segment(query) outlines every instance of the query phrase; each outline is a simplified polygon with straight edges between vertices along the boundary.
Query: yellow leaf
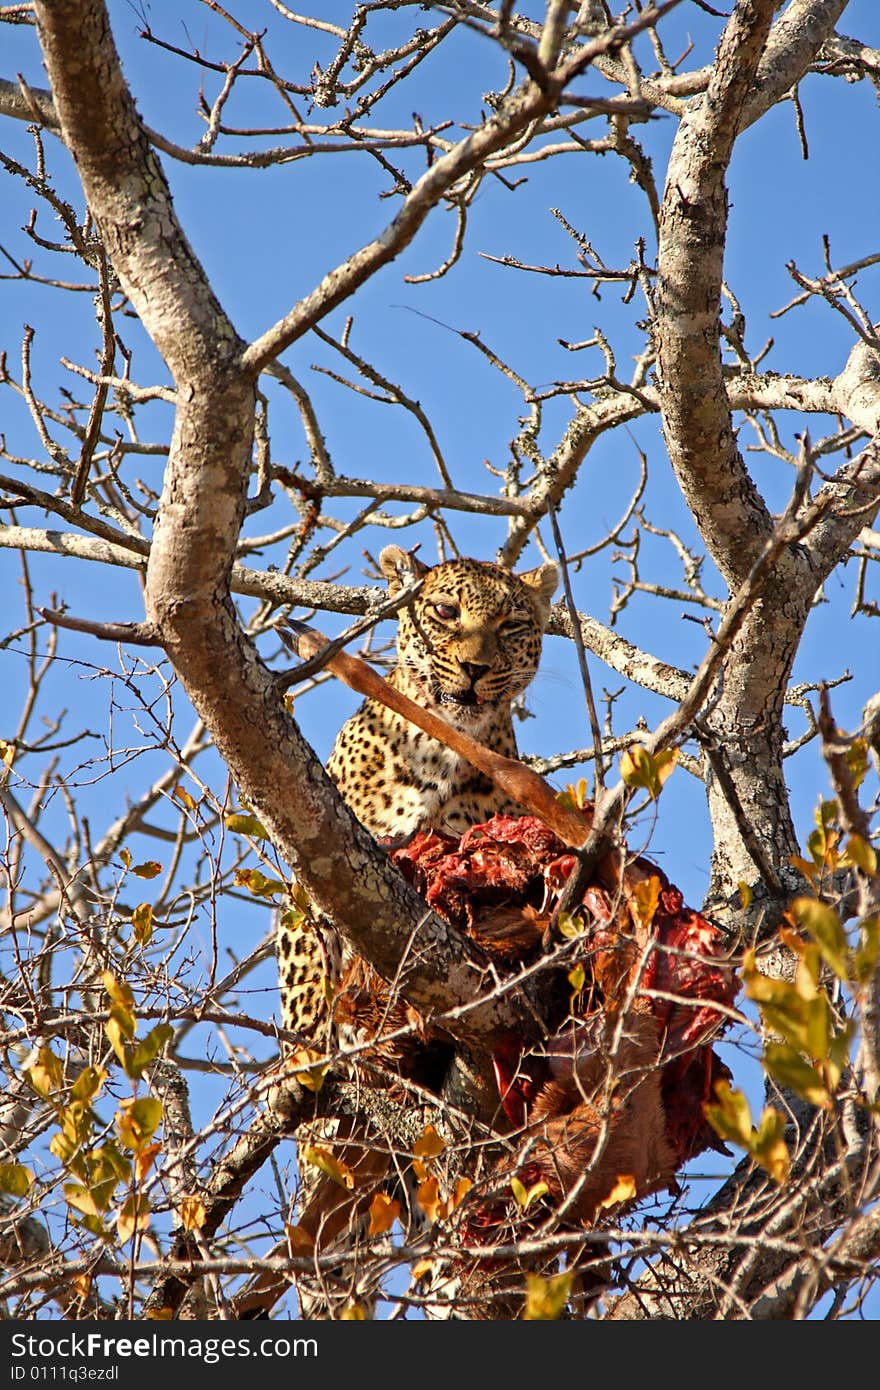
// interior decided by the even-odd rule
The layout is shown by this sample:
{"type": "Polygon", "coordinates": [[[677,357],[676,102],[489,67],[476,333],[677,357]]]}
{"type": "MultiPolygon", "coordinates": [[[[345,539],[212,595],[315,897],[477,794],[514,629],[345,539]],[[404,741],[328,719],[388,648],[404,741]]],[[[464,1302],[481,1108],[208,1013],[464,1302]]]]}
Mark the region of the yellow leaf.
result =
{"type": "Polygon", "coordinates": [[[753,899],[753,894],[751,886],[744,881],[740,881],[738,885],[741,909],[745,912],[750,906],[753,899]]]}
{"type": "Polygon", "coordinates": [[[618,1175],[616,1183],[609,1193],[598,1205],[599,1210],[613,1207],[621,1203],[633,1200],[637,1195],[637,1185],[635,1179],[632,1175],[618,1175]]]}
{"type": "Polygon", "coordinates": [[[161,1122],[163,1111],[162,1103],[158,1099],[151,1097],[142,1097],[135,1100],[123,1101],[115,1117],[120,1139],[124,1146],[139,1154],[146,1146],[161,1122]]]}
{"type": "Polygon", "coordinates": [[[147,945],[153,936],[153,915],[152,906],[148,903],[142,903],[133,911],[131,919],[135,940],[142,946],[147,945]]]}
{"type": "Polygon", "coordinates": [[[649,878],[638,883],[634,889],[632,895],[634,908],[643,927],[649,928],[653,920],[659,901],[662,888],[662,882],[658,875],[651,874],[649,878]]]}
{"type": "Polygon", "coordinates": [[[309,929],[312,925],[305,911],[297,907],[288,907],[281,910],[280,925],[287,931],[294,931],[302,928],[309,929]]]}
{"type": "Polygon", "coordinates": [[[314,1093],[319,1092],[329,1069],[327,1061],[320,1065],[316,1065],[324,1055],[318,1051],[307,1048],[301,1048],[296,1050],[291,1054],[290,1063],[291,1072],[302,1085],[314,1093]]]}
{"type": "Polygon", "coordinates": [[[113,1236],[107,1229],[101,1217],[88,1215],[84,1215],[79,1218],[79,1224],[93,1234],[109,1244],[113,1242],[113,1236]]]}
{"type": "Polygon", "coordinates": [[[367,1320],[365,1311],[359,1304],[349,1304],[340,1312],[340,1320],[367,1320]]]}
{"type": "Polygon", "coordinates": [[[421,1183],[417,1191],[416,1200],[430,1222],[434,1222],[443,1218],[447,1213],[446,1204],[440,1196],[438,1182],[436,1176],[431,1176],[421,1183]]]}
{"type": "Polygon", "coordinates": [[[563,792],[557,794],[556,800],[570,809],[575,810],[584,810],[591,806],[588,783],[585,778],[581,778],[576,785],[569,784],[563,792]]]}
{"type": "Polygon", "coordinates": [[[137,1194],[128,1197],[118,1212],[116,1218],[116,1226],[120,1241],[124,1244],[137,1232],[147,1230],[149,1226],[150,1204],[145,1194],[137,1194]]]}
{"type": "Polygon", "coordinates": [[[827,1058],[822,1061],[821,1070],[830,1091],[835,1091],[839,1083],[842,1073],[849,1063],[851,1043],[855,1034],[855,1021],[851,1019],[844,1024],[842,1029],[835,1033],[830,1042],[827,1058]]]}
{"type": "Polygon", "coordinates": [[[227,828],[235,833],[243,834],[255,839],[268,839],[268,832],[259,819],[251,814],[236,813],[225,817],[225,824],[227,828]]]}
{"type": "Polygon", "coordinates": [[[792,932],[781,932],[782,939],[797,951],[799,958],[793,983],[768,977],[756,969],[753,951],[745,952],[742,970],[747,996],[758,1003],[766,1024],[787,1042],[815,1059],[824,1059],[828,1054],[830,1031],[830,1011],[827,996],[817,987],[821,969],[821,955],[817,945],[801,941],[792,932]]]}
{"type": "Polygon", "coordinates": [[[839,807],[836,800],[821,802],[814,813],[817,829],[807,838],[807,846],[817,868],[822,871],[836,869],[839,861],[838,846],[841,834],[835,825],[839,815],[839,807]]]}
{"type": "Polygon", "coordinates": [[[815,884],[819,877],[816,865],[811,861],[809,861],[798,855],[790,855],[789,860],[790,864],[808,880],[811,884],[815,884]]]}
{"type": "Polygon", "coordinates": [[[46,1046],[39,1049],[36,1061],[24,1073],[31,1087],[44,1099],[50,1099],[54,1093],[61,1089],[63,1082],[63,1069],[60,1059],[46,1046]]]}
{"type": "Polygon", "coordinates": [[[749,1104],[743,1092],[731,1088],[728,1082],[720,1079],[715,1085],[716,1104],[705,1103],[704,1112],[709,1123],[721,1138],[738,1144],[748,1149],[751,1139],[753,1129],[749,1104]]]}
{"type": "Polygon", "coordinates": [[[314,1240],[311,1234],[298,1224],[285,1225],[285,1232],[291,1256],[304,1258],[312,1255],[314,1251],[314,1240]]]}
{"type": "Polygon", "coordinates": [[[868,770],[869,762],[868,741],[864,738],[854,738],[847,748],[844,757],[853,780],[853,788],[857,789],[863,780],[868,770]]]}
{"type": "Polygon", "coordinates": [[[380,1235],[390,1230],[400,1213],[400,1202],[391,1198],[386,1192],[376,1192],[369,1207],[369,1227],[368,1232],[369,1236],[380,1235]]]}
{"type": "Polygon", "coordinates": [[[173,795],[189,810],[195,810],[196,803],[189,791],[181,784],[177,784],[173,791],[173,795]]]}
{"type": "Polygon", "coordinates": [[[161,1145],[157,1143],[150,1143],[143,1147],[135,1156],[135,1172],[138,1183],[142,1183],[152,1167],[156,1156],[161,1150],[161,1145]]]}
{"type": "Polygon", "coordinates": [[[15,1197],[25,1196],[34,1182],[34,1175],[31,1169],[18,1163],[0,1163],[0,1191],[15,1197]]]}
{"type": "Polygon", "coordinates": [[[139,1079],[148,1066],[153,1063],[173,1036],[174,1030],[170,1024],[158,1024],[145,1037],[128,1050],[123,1064],[127,1075],[133,1079],[139,1079]]]}
{"type": "Polygon", "coordinates": [[[864,920],[861,926],[861,941],[854,955],[854,976],[857,983],[863,985],[872,979],[880,957],[880,917],[872,917],[864,920]]]}
{"type": "Polygon", "coordinates": [[[112,1013],[105,1026],[105,1032],[112,1048],[120,1062],[124,1065],[126,1060],[125,1041],[125,1034],[118,1018],[115,1018],[112,1013]]]}
{"type": "Polygon", "coordinates": [[[174,1319],[175,1315],[174,1310],[170,1307],[165,1306],[159,1309],[149,1309],[140,1315],[148,1320],[170,1321],[174,1319]]]}
{"type": "Polygon", "coordinates": [[[80,1299],[85,1300],[91,1291],[92,1285],[92,1280],[90,1276],[86,1274],[74,1276],[72,1283],[80,1299]]]}
{"type": "Polygon", "coordinates": [[[527,1212],[531,1203],[550,1191],[546,1182],[538,1182],[528,1190],[520,1179],[515,1176],[511,1178],[511,1188],[516,1201],[523,1213],[527,1212]]]}
{"type": "Polygon", "coordinates": [[[318,1168],[340,1186],[348,1190],[352,1190],[356,1184],[353,1172],[343,1160],[337,1158],[327,1149],[320,1146],[307,1146],[304,1151],[303,1156],[304,1161],[318,1168]]]}
{"type": "Polygon", "coordinates": [[[82,1177],[87,1177],[87,1171],[84,1158],[80,1152],[80,1143],[61,1132],[57,1132],[50,1140],[49,1145],[50,1152],[65,1166],[82,1177]]]}
{"type": "Polygon", "coordinates": [[[87,1065],[82,1071],[70,1091],[71,1100],[77,1101],[88,1102],[96,1098],[102,1088],[108,1073],[103,1069],[87,1065]]]}
{"type": "Polygon", "coordinates": [[[433,1125],[429,1123],[418,1141],[414,1145],[413,1152],[416,1157],[424,1159],[431,1159],[437,1157],[446,1147],[445,1142],[440,1136],[433,1125]]]}
{"type": "Polygon", "coordinates": [[[254,896],[271,899],[285,892],[285,885],[280,880],[268,877],[256,869],[242,869],[235,871],[234,880],[236,885],[246,887],[254,896]]]}
{"type": "Polygon", "coordinates": [[[584,935],[585,929],[585,924],[582,918],[562,911],[558,916],[556,925],[560,934],[567,939],[572,940],[584,935]]]}
{"type": "Polygon", "coordinates": [[[162,865],[157,861],[146,861],[138,865],[133,866],[131,871],[137,876],[144,879],[152,879],[158,876],[162,871],[162,865]]]}
{"type": "Polygon", "coordinates": [[[585,980],[585,971],[582,963],[579,963],[569,971],[567,977],[572,988],[572,995],[575,996],[580,993],[584,986],[585,980]]]}
{"type": "Polygon", "coordinates": [[[430,1276],[433,1272],[434,1268],[434,1263],[432,1259],[424,1258],[414,1263],[411,1270],[412,1276],[415,1281],[419,1282],[430,1276]]]}
{"type": "Polygon", "coordinates": [[[871,845],[862,836],[852,835],[849,839],[841,862],[846,865],[851,865],[858,868],[869,877],[877,875],[877,854],[871,845]]]}
{"type": "Polygon", "coordinates": [[[625,784],[634,789],[644,789],[653,800],[659,797],[662,787],[673,771],[678,757],[677,750],[663,750],[655,755],[650,754],[642,745],[634,744],[622,754],[620,762],[621,776],[625,784]]]}
{"type": "Polygon", "coordinates": [[[110,971],[102,972],[102,980],[104,987],[112,1002],[118,1005],[123,1009],[129,1011],[133,1008],[134,1000],[133,992],[127,982],[118,980],[110,971]]]}
{"type": "Polygon", "coordinates": [[[62,1186],[65,1197],[69,1205],[86,1216],[98,1217],[108,1207],[101,1198],[102,1194],[86,1187],[79,1183],[67,1183],[62,1186]],[[97,1204],[101,1200],[101,1206],[97,1204]]]}
{"type": "Polygon", "coordinates": [[[560,1317],[567,1303],[574,1277],[574,1271],[559,1274],[546,1279],[538,1274],[526,1274],[527,1297],[523,1316],[524,1320],[555,1320],[560,1317]]]}
{"type": "Polygon", "coordinates": [[[126,847],[120,850],[120,857],[126,870],[130,867],[132,857],[130,852],[126,847]]]}
{"type": "Polygon", "coordinates": [[[752,1143],[750,1150],[752,1158],[763,1167],[778,1184],[782,1185],[787,1181],[790,1171],[790,1156],[783,1137],[785,1119],[781,1113],[768,1106],[763,1112],[758,1131],[752,1143]]]}
{"type": "Polygon", "coordinates": [[[205,1206],[201,1198],[194,1196],[188,1196],[181,1200],[178,1211],[181,1224],[184,1230],[191,1231],[200,1229],[204,1224],[206,1216],[205,1206]]]}
{"type": "Polygon", "coordinates": [[[448,1204],[449,1212],[456,1210],[473,1186],[473,1181],[465,1176],[457,1180],[452,1196],[449,1199],[448,1204]]]}
{"type": "Polygon", "coordinates": [[[110,1182],[114,1188],[121,1181],[127,1184],[131,1181],[131,1164],[118,1148],[113,1140],[108,1140],[89,1154],[88,1165],[90,1174],[93,1180],[110,1182]]]}

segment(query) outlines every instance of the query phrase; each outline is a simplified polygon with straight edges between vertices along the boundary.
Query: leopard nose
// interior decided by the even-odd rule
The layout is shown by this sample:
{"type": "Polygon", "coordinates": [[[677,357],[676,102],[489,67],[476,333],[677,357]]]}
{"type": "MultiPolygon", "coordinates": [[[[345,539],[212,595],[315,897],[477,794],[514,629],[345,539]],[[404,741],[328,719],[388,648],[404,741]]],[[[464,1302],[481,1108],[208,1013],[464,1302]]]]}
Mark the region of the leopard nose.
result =
{"type": "Polygon", "coordinates": [[[462,661],[460,665],[471,681],[472,686],[490,669],[490,665],[486,663],[466,662],[462,661]]]}

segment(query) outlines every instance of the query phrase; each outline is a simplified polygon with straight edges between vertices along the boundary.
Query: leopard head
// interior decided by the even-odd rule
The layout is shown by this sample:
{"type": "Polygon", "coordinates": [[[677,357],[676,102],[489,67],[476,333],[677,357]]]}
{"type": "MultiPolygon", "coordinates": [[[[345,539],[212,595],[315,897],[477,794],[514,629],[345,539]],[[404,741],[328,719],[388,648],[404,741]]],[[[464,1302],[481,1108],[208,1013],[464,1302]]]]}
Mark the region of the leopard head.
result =
{"type": "Polygon", "coordinates": [[[379,560],[393,598],[407,581],[421,580],[421,589],[399,615],[395,682],[413,698],[441,712],[448,719],[466,729],[485,721],[487,713],[509,705],[533,679],[538,667],[551,598],[558,581],[557,567],[552,562],[517,575],[493,563],[460,558],[429,567],[396,545],[383,548],[379,560]]]}

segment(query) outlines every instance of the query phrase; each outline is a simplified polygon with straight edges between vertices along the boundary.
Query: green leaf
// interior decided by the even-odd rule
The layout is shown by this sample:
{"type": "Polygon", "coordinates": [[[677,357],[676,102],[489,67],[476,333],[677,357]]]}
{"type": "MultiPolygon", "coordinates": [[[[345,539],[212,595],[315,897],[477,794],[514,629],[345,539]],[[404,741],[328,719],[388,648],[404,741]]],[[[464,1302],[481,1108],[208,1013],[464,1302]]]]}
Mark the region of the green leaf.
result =
{"type": "Polygon", "coordinates": [[[155,1026],[146,1036],[127,1051],[126,1058],[123,1065],[127,1075],[133,1079],[138,1079],[149,1065],[157,1058],[173,1035],[174,1029],[170,1024],[164,1023],[155,1026]]]}
{"type": "Polygon", "coordinates": [[[127,1059],[126,1042],[134,1037],[136,1026],[134,1016],[122,1006],[115,1004],[111,1007],[109,1018],[104,1027],[107,1037],[120,1063],[125,1067],[127,1059]]]}
{"type": "Polygon", "coordinates": [[[259,819],[251,814],[243,813],[234,813],[225,817],[226,828],[235,833],[242,834],[260,840],[269,838],[269,833],[259,819]]]}
{"type": "Polygon", "coordinates": [[[77,1211],[88,1217],[100,1217],[109,1207],[116,1184],[108,1191],[109,1184],[103,1183],[87,1186],[83,1184],[71,1182],[63,1185],[64,1194],[69,1204],[77,1211]]]}
{"type": "Polygon", "coordinates": [[[103,1181],[111,1181],[129,1183],[131,1179],[131,1163],[122,1153],[112,1139],[108,1139],[89,1155],[89,1168],[96,1180],[103,1181]]]}
{"type": "Polygon", "coordinates": [[[70,1093],[71,1100],[89,1102],[96,1098],[102,1088],[107,1076],[107,1072],[101,1068],[87,1066],[83,1070],[72,1087],[70,1093]]]}
{"type": "Polygon", "coordinates": [[[149,1141],[161,1122],[163,1111],[162,1103],[157,1099],[150,1096],[141,1098],[123,1103],[116,1115],[116,1123],[122,1145],[136,1153],[140,1151],[149,1141]]]}
{"type": "Polygon", "coordinates": [[[878,864],[877,855],[872,845],[862,837],[854,834],[848,840],[843,858],[844,863],[856,867],[871,878],[876,875],[878,864]]]}
{"type": "Polygon", "coordinates": [[[84,1179],[88,1177],[88,1170],[79,1142],[59,1130],[51,1138],[49,1144],[50,1152],[66,1167],[84,1179]]]}
{"type": "Polygon", "coordinates": [[[532,1203],[549,1191],[548,1184],[542,1181],[535,1184],[528,1190],[518,1177],[514,1176],[511,1179],[511,1188],[518,1206],[524,1214],[532,1203]]]}
{"type": "Polygon", "coordinates": [[[768,1043],[764,1049],[763,1064],[769,1075],[782,1086],[789,1089],[809,1103],[826,1109],[831,1107],[832,1101],[822,1075],[793,1048],[785,1044],[768,1043]]]}
{"type": "Polygon", "coordinates": [[[854,955],[854,976],[857,983],[862,986],[872,979],[880,959],[880,917],[875,916],[864,920],[861,925],[861,941],[854,955]]]}
{"type": "Polygon", "coordinates": [[[658,798],[663,786],[673,771],[676,764],[678,755],[677,750],[668,749],[652,755],[641,745],[633,744],[621,755],[620,766],[622,779],[626,785],[634,789],[644,789],[653,800],[658,798]]]}
{"type": "Polygon", "coordinates": [[[816,943],[826,964],[845,983],[848,979],[848,943],[837,912],[816,898],[798,897],[791,903],[790,912],[801,929],[807,932],[816,943]]]}
{"type": "Polygon", "coordinates": [[[585,924],[582,918],[562,911],[557,918],[557,927],[560,934],[567,939],[572,940],[584,935],[585,929],[585,924]]]}
{"type": "Polygon", "coordinates": [[[246,887],[255,896],[271,899],[285,892],[285,884],[277,879],[269,878],[257,869],[244,869],[235,871],[234,881],[236,885],[246,887]]]}
{"type": "Polygon", "coordinates": [[[845,1069],[849,1062],[851,1044],[855,1033],[855,1022],[851,1018],[832,1038],[829,1046],[828,1057],[824,1064],[824,1069],[829,1089],[835,1090],[845,1069]]]}
{"type": "Polygon", "coordinates": [[[15,1197],[23,1197],[27,1194],[34,1181],[34,1175],[31,1169],[17,1162],[0,1164],[0,1191],[15,1197]]]}
{"type": "Polygon", "coordinates": [[[706,1103],[704,1110],[707,1120],[718,1135],[724,1140],[728,1140],[748,1149],[752,1140],[753,1128],[749,1104],[743,1092],[732,1089],[728,1082],[721,1080],[715,1086],[716,1103],[706,1103]]]}

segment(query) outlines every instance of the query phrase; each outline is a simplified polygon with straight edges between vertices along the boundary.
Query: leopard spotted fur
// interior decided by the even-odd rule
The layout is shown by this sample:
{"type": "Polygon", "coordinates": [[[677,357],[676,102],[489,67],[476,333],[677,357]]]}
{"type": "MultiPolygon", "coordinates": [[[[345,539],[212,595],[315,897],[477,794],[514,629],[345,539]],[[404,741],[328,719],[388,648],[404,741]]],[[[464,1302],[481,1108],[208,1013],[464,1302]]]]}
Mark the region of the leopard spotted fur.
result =
{"type": "MultiPolygon", "coordinates": [[[[397,546],[387,546],[378,557],[392,597],[412,578],[422,581],[418,594],[398,615],[397,661],[388,681],[420,705],[433,710],[483,744],[508,757],[518,756],[511,705],[532,681],[538,667],[551,598],[557,583],[557,567],[549,563],[517,576],[493,563],[463,557],[428,567],[397,546]]],[[[516,814],[521,810],[464,759],[380,703],[368,698],[339,731],[327,767],[340,793],[363,825],[377,837],[400,841],[425,827],[457,834],[497,813],[516,814]]],[[[337,976],[342,958],[334,931],[322,926],[292,930],[281,924],[278,935],[282,1025],[327,1046],[329,1014],[325,982],[337,976]]]]}

